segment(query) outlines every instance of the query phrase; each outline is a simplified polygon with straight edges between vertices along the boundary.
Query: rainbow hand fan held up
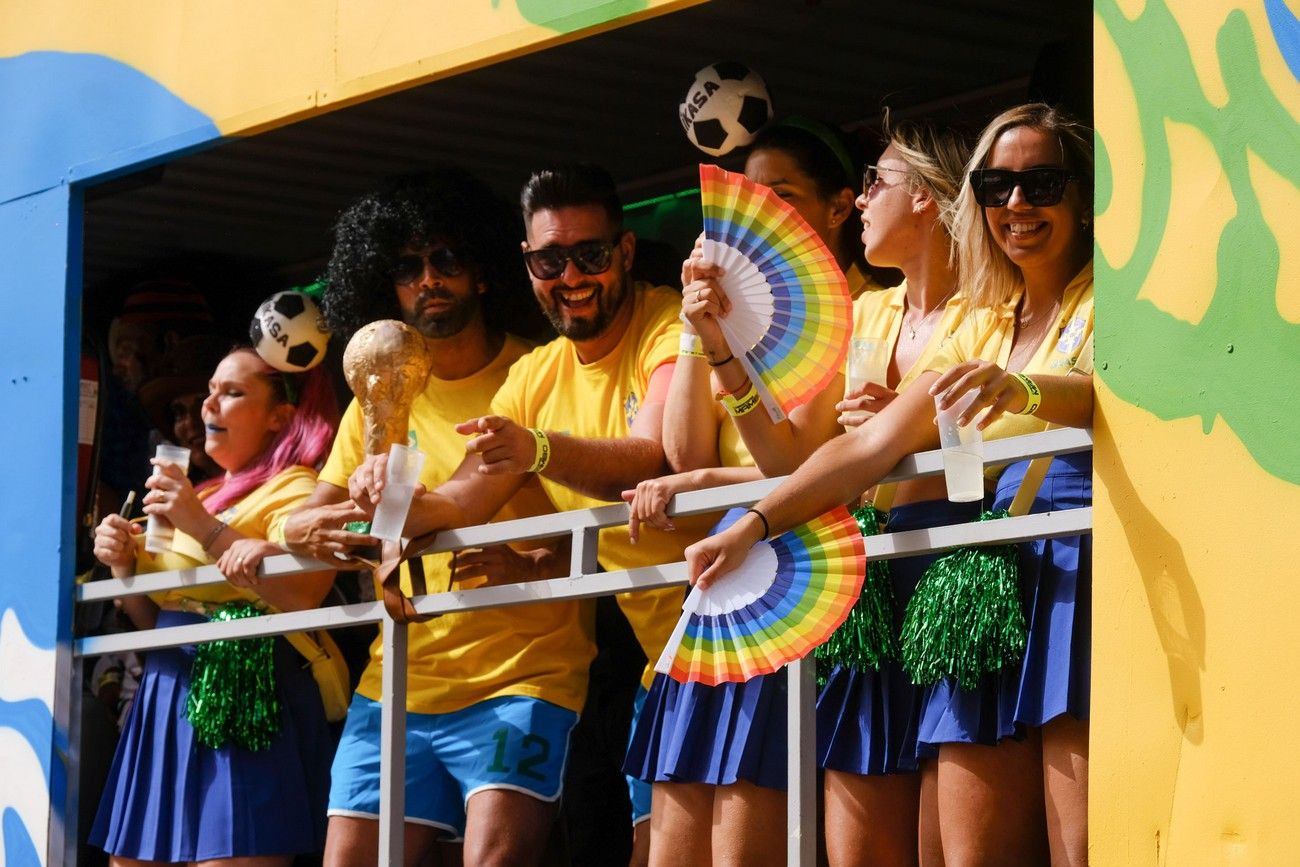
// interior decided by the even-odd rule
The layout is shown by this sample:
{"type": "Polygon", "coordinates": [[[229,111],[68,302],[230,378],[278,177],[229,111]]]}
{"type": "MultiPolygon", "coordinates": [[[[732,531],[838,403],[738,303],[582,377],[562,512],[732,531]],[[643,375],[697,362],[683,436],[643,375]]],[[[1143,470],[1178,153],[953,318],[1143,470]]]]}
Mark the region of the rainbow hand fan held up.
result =
{"type": "Polygon", "coordinates": [[[852,302],[847,283],[832,253],[800,215],[769,188],[712,165],[700,165],[704,235],[704,259],[726,270],[719,284],[732,304],[729,313],[718,321],[731,351],[744,367],[774,422],[782,421],[788,412],[826,388],[844,365],[851,335],[852,302]]]}
{"type": "Polygon", "coordinates": [[[655,668],[681,682],[697,682],[712,686],[724,682],[742,682],[775,671],[791,661],[805,657],[830,636],[847,617],[860,592],[867,565],[863,537],[855,519],[845,507],[839,507],[814,520],[752,548],[745,562],[706,589],[693,588],[683,607],[683,613],[655,668]]]}

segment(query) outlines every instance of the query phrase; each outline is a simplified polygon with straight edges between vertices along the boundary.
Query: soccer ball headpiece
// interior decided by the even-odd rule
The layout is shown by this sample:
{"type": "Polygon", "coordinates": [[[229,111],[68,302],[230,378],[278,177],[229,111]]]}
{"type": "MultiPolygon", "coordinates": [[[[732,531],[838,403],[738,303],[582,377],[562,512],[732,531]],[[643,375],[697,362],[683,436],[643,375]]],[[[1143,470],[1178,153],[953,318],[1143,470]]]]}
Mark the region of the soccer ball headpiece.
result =
{"type": "Polygon", "coordinates": [[[679,119],[688,138],[699,149],[713,156],[721,156],[737,148],[748,145],[773,116],[773,106],[765,84],[758,74],[742,63],[727,61],[712,64],[699,71],[679,108],[679,119]]]}

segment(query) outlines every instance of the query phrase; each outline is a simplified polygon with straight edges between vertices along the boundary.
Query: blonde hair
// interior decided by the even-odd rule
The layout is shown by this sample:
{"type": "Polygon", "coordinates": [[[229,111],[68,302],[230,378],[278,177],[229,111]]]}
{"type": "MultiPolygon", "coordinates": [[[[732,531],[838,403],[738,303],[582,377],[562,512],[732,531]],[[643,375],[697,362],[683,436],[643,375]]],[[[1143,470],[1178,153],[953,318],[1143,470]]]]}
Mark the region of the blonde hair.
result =
{"type": "Polygon", "coordinates": [[[981,133],[963,175],[961,188],[954,204],[953,232],[956,242],[960,272],[967,275],[967,302],[974,307],[991,307],[1007,302],[1023,285],[1022,274],[997,243],[985,221],[984,209],[976,202],[973,189],[965,180],[970,172],[983,167],[997,141],[1004,132],[1017,127],[1028,127],[1055,134],[1061,146],[1064,167],[1079,179],[1081,197],[1090,211],[1093,192],[1094,169],[1092,131],[1061,110],[1043,103],[1029,103],[1011,108],[996,116],[981,133]]]}
{"type": "Polygon", "coordinates": [[[960,279],[959,263],[954,239],[953,206],[964,179],[966,162],[970,153],[970,143],[966,136],[956,129],[938,126],[926,121],[904,120],[892,123],[887,108],[882,119],[887,142],[909,166],[909,184],[913,191],[919,186],[924,187],[935,201],[939,220],[949,238],[949,262],[960,279]]]}

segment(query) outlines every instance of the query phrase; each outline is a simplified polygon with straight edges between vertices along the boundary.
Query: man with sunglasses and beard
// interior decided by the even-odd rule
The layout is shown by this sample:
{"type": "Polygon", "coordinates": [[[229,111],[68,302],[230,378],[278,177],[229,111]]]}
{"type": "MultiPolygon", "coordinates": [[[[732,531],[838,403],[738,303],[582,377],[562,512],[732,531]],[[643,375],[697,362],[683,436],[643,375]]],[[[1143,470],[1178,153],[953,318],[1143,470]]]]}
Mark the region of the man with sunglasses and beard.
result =
{"type": "MultiPolygon", "coordinates": [[[[463,839],[465,864],[527,864],[542,856],[555,817],[570,734],[582,707],[592,655],[590,607],[574,601],[444,615],[408,626],[405,861],[409,865],[459,859],[434,849],[438,841],[463,839]]],[[[424,335],[433,364],[428,383],[411,407],[408,441],[427,455],[419,481],[430,490],[454,476],[465,449],[456,424],[485,413],[508,368],[532,346],[505,330],[536,314],[527,301],[513,246],[518,226],[508,206],[477,180],[459,171],[400,179],[352,204],[340,217],[322,306],[333,331],[346,337],[368,322],[386,318],[402,319],[424,335]]],[[[378,847],[382,637],[377,637],[351,706],[332,770],[325,865],[376,864],[378,847]]],[[[285,540],[290,550],[324,560],[376,540],[345,528],[370,514],[349,500],[348,478],[365,460],[361,407],[352,401],[312,498],[286,525],[285,540]]],[[[521,552],[501,545],[490,549],[422,557],[427,584],[435,590],[550,577],[567,571],[565,559],[546,547],[521,552]]],[[[539,485],[531,480],[500,499],[483,520],[517,518],[552,511],[539,485]]],[[[409,593],[410,579],[403,565],[403,586],[409,593]]]]}
{"type": "MultiPolygon", "coordinates": [[[[407,536],[483,522],[522,485],[536,476],[557,510],[588,508],[620,501],[624,491],[667,470],[661,438],[663,410],[676,357],[681,348],[680,295],[672,289],[633,283],[629,276],[637,241],[623,226],[621,205],[611,177],[600,167],[584,164],[537,171],[523,188],[521,202],[527,237],[522,250],[537,302],[561,336],[517,361],[492,403],[492,411],[461,425],[469,454],[452,481],[415,499],[406,526],[407,536]]],[[[597,560],[605,570],[620,570],[680,560],[686,545],[700,537],[710,524],[710,516],[675,520],[675,533],[645,528],[634,546],[625,525],[601,530],[597,560]]],[[[653,667],[680,613],[684,593],[678,588],[621,594],[616,598],[648,660],[640,686],[648,689],[653,667]]],[[[354,501],[367,509],[382,494],[386,458],[380,455],[359,468],[349,483],[354,501]]],[[[633,792],[634,821],[650,814],[647,787],[633,792]]]]}

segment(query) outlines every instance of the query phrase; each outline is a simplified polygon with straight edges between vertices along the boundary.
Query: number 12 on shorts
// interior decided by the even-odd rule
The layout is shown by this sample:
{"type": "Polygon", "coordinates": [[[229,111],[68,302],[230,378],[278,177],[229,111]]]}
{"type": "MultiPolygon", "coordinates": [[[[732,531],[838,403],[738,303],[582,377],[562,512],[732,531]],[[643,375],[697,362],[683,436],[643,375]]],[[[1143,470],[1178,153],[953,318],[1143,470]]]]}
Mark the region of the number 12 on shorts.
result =
{"type": "MultiPolygon", "coordinates": [[[[543,782],[547,778],[535,769],[544,764],[550,757],[551,745],[549,739],[536,734],[526,734],[519,741],[518,748],[512,752],[517,764],[515,771],[521,775],[543,782]]],[[[512,730],[508,728],[501,728],[492,733],[492,738],[496,743],[492,762],[487,766],[487,771],[500,774],[509,774],[513,769],[506,763],[509,739],[512,730]]]]}

